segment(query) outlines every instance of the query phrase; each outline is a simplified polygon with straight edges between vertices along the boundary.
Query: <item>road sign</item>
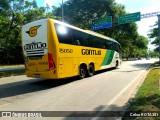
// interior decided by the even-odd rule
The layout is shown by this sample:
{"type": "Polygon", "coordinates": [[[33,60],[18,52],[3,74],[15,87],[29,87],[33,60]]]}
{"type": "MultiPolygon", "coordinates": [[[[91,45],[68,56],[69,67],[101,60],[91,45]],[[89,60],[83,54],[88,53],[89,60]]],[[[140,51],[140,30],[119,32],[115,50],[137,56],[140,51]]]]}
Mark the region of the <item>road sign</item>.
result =
{"type": "Polygon", "coordinates": [[[140,20],[141,17],[140,12],[135,12],[137,13],[128,14],[119,16],[118,19],[118,24],[124,24],[133,22],[137,21],[141,21],[140,20]]]}
{"type": "Polygon", "coordinates": [[[92,30],[96,30],[105,28],[109,28],[112,27],[112,24],[104,24],[102,25],[96,26],[92,26],[92,30]]]}
{"type": "Polygon", "coordinates": [[[112,16],[108,16],[100,19],[96,19],[92,21],[92,30],[96,30],[105,28],[109,28],[112,27],[112,16]]]}

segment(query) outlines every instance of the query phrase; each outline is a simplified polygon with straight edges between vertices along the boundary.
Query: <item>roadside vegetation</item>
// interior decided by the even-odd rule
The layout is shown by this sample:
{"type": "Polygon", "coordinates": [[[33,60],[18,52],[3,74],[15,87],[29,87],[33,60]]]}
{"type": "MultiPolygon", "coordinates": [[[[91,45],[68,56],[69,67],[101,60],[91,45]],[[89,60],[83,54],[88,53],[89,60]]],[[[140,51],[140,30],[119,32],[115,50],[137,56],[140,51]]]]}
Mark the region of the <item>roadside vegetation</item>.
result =
{"type": "Polygon", "coordinates": [[[20,75],[25,74],[25,70],[21,69],[19,70],[10,70],[0,71],[0,78],[3,77],[12,76],[16,75],[20,75]]]}
{"type": "MultiPolygon", "coordinates": [[[[158,62],[153,65],[151,70],[147,76],[144,82],[138,91],[135,97],[130,104],[129,109],[128,107],[127,111],[135,111],[142,112],[147,111],[145,112],[156,111],[156,112],[160,111],[160,63],[158,62]]],[[[134,117],[124,118],[126,117],[122,118],[125,120],[132,120],[130,119],[139,120],[160,120],[160,116],[159,118],[155,117],[134,117]]]]}
{"type": "Polygon", "coordinates": [[[21,26],[30,22],[41,19],[48,18],[57,18],[58,20],[57,16],[53,15],[52,12],[45,12],[49,9],[46,7],[38,7],[37,4],[36,0],[0,0],[0,64],[10,65],[11,64],[22,64],[24,63],[23,58],[21,42],[21,36],[20,38],[21,32],[21,26]]]}
{"type": "Polygon", "coordinates": [[[156,46],[155,50],[153,51],[159,52],[159,41],[158,32],[159,34],[158,29],[158,22],[156,22],[152,27],[151,25],[152,28],[149,32],[148,37],[153,39],[154,40],[150,43],[156,46]]]}
{"type": "MultiPolygon", "coordinates": [[[[91,0],[93,1],[85,0],[68,0],[64,2],[64,21],[70,24],[81,28],[91,30],[92,20],[95,19],[102,18],[108,16],[112,16],[113,20],[113,24],[112,28],[108,29],[97,30],[96,32],[103,34],[116,40],[121,44],[123,51],[123,58],[137,58],[138,56],[143,57],[147,57],[147,49],[148,39],[143,36],[139,35],[138,30],[136,23],[129,23],[121,25],[118,25],[118,16],[121,15],[128,14],[125,9],[125,6],[121,4],[115,2],[115,0],[91,0]]],[[[23,56],[22,51],[21,40],[20,36],[21,26],[30,22],[46,18],[51,18],[56,19],[61,21],[62,12],[62,6],[51,6],[47,5],[42,7],[37,6],[38,0],[29,1],[27,0],[1,0],[0,5],[0,59],[0,64],[23,64],[23,56]]]]}
{"type": "Polygon", "coordinates": [[[0,68],[15,68],[20,67],[24,67],[24,64],[20,64],[14,65],[15,64],[11,65],[13,64],[7,65],[3,64],[5,65],[0,65],[0,68]]]}

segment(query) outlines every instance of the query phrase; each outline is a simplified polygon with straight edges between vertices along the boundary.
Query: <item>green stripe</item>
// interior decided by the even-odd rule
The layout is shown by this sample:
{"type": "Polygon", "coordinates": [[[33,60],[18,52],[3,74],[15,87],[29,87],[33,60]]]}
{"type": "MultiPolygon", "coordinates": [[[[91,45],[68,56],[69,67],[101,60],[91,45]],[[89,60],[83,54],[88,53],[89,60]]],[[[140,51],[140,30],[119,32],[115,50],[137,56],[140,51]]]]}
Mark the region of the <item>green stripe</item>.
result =
{"type": "Polygon", "coordinates": [[[115,51],[113,50],[107,50],[105,56],[101,65],[102,66],[108,65],[112,62],[114,54],[115,51]]]}

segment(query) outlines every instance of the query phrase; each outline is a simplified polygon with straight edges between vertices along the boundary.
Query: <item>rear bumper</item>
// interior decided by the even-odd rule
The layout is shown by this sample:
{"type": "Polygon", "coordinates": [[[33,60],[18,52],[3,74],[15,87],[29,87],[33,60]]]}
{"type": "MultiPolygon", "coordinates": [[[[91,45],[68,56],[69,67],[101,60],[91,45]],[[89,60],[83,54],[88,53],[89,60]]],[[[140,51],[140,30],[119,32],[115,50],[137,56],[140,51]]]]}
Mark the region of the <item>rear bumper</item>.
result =
{"type": "Polygon", "coordinates": [[[57,74],[57,70],[55,68],[54,70],[48,71],[39,72],[26,70],[26,76],[29,77],[36,78],[40,78],[53,79],[57,79],[58,78],[57,74]]]}

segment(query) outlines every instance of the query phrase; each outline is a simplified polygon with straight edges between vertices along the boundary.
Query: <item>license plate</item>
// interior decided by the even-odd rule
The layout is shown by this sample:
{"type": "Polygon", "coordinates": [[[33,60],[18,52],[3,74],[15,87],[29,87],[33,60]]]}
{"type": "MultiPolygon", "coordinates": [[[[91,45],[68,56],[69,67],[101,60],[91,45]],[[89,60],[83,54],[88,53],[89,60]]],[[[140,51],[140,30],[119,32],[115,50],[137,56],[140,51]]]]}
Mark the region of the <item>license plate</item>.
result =
{"type": "Polygon", "coordinates": [[[34,76],[38,78],[40,77],[40,74],[35,74],[34,76]]]}

